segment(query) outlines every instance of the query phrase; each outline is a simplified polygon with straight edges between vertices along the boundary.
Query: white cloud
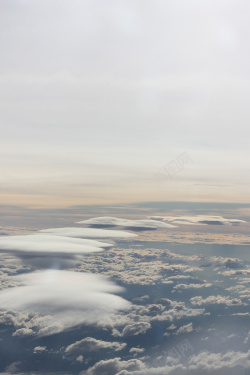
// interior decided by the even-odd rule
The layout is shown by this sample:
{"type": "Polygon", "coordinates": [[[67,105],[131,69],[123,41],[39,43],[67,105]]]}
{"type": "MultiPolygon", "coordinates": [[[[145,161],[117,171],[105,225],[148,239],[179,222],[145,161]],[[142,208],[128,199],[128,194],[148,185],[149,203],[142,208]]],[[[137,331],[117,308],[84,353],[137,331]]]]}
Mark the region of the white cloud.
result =
{"type": "Polygon", "coordinates": [[[10,236],[4,238],[0,238],[0,252],[3,252],[14,255],[22,259],[23,263],[28,263],[36,266],[48,268],[61,268],[74,265],[74,260],[77,260],[81,256],[88,253],[103,251],[105,248],[109,248],[113,246],[112,244],[95,240],[56,236],[48,234],[36,234],[32,235],[10,236]]]}
{"type": "Polygon", "coordinates": [[[47,351],[47,350],[46,346],[38,346],[34,348],[33,352],[35,353],[39,353],[47,351]]]}
{"type": "Polygon", "coordinates": [[[138,235],[132,233],[123,231],[115,230],[109,230],[90,228],[80,228],[70,227],[67,227],[63,228],[54,228],[42,230],[40,232],[52,235],[59,236],[69,237],[82,238],[91,238],[89,239],[98,238],[111,238],[109,239],[116,238],[132,238],[137,236],[138,235]]]}
{"type": "Polygon", "coordinates": [[[126,343],[115,342],[111,342],[100,340],[91,337],[87,337],[70,345],[65,349],[65,352],[68,353],[72,354],[77,355],[81,354],[87,351],[98,351],[101,349],[108,349],[116,351],[120,351],[126,347],[126,343]]]}
{"type": "Polygon", "coordinates": [[[120,332],[116,329],[113,330],[113,335],[116,336],[121,337],[130,336],[134,336],[139,334],[143,334],[148,330],[151,328],[151,324],[148,322],[134,322],[134,323],[126,325],[123,329],[122,332],[120,332]]]}
{"type": "Polygon", "coordinates": [[[146,350],[143,348],[133,347],[128,351],[131,353],[140,354],[144,352],[146,350]]]}
{"type": "Polygon", "coordinates": [[[191,323],[184,325],[179,328],[175,333],[176,335],[185,333],[189,333],[194,331],[193,324],[194,323],[191,323]]]}
{"type": "Polygon", "coordinates": [[[80,375],[102,375],[106,374],[111,375],[115,375],[119,374],[124,370],[123,374],[130,374],[136,371],[141,370],[139,371],[146,370],[146,366],[139,360],[135,359],[131,359],[127,361],[120,360],[122,359],[118,357],[113,359],[103,360],[98,362],[92,367],[91,367],[87,370],[80,373],[80,375]]]}
{"type": "Polygon", "coordinates": [[[226,297],[224,296],[219,295],[215,296],[210,296],[206,298],[203,299],[201,296],[197,296],[190,299],[190,302],[194,305],[200,306],[203,305],[222,304],[229,306],[238,306],[243,304],[241,300],[242,299],[235,298],[231,298],[227,296],[226,297]]]}
{"type": "Polygon", "coordinates": [[[172,289],[199,289],[205,287],[205,288],[210,287],[213,285],[210,283],[202,283],[204,284],[198,283],[192,283],[190,284],[178,284],[172,289]]]}
{"type": "Polygon", "coordinates": [[[28,254],[34,256],[44,256],[42,255],[50,256],[81,255],[86,253],[97,252],[101,251],[105,248],[109,248],[113,245],[108,243],[93,240],[89,239],[83,239],[64,237],[50,235],[44,234],[36,234],[34,235],[10,236],[6,238],[0,238],[0,251],[11,253],[18,256],[26,255],[28,254]]]}
{"type": "Polygon", "coordinates": [[[101,375],[105,374],[114,375],[191,375],[235,375],[236,373],[240,375],[246,375],[250,367],[250,351],[246,352],[240,352],[230,351],[223,353],[215,353],[204,351],[196,355],[193,355],[189,360],[186,365],[180,364],[167,365],[167,364],[160,367],[151,367],[140,360],[134,361],[133,360],[123,361],[120,357],[107,360],[103,360],[98,362],[87,370],[82,372],[81,375],[101,375]]]}
{"type": "Polygon", "coordinates": [[[78,222],[76,223],[79,224],[93,225],[104,226],[117,226],[128,227],[132,229],[146,229],[173,228],[177,226],[175,226],[170,224],[159,222],[155,220],[134,220],[124,219],[113,217],[96,217],[98,218],[94,218],[78,222]]]}
{"type": "Polygon", "coordinates": [[[11,335],[14,336],[25,336],[34,335],[35,333],[32,329],[26,328],[22,328],[17,330],[11,335]]]}
{"type": "Polygon", "coordinates": [[[191,225],[238,225],[246,222],[244,220],[232,219],[227,219],[221,216],[199,215],[195,216],[151,216],[150,219],[158,220],[167,221],[174,224],[191,225]]]}
{"type": "Polygon", "coordinates": [[[37,313],[43,316],[50,316],[49,320],[41,323],[38,335],[49,335],[53,333],[59,332],[76,325],[83,323],[94,323],[109,316],[112,312],[129,307],[129,303],[122,298],[113,294],[122,291],[122,289],[100,276],[96,275],[79,273],[67,271],[47,271],[35,272],[15,277],[21,284],[21,286],[6,289],[0,292],[0,308],[12,311],[30,312],[37,313]]]}

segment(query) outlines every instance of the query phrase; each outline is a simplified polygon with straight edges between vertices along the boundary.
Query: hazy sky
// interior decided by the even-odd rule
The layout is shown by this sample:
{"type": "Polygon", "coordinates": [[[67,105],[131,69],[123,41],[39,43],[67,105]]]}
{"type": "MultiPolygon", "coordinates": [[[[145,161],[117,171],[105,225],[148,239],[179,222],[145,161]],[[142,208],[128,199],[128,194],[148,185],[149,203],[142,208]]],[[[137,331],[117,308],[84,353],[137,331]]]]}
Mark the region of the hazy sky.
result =
{"type": "Polygon", "coordinates": [[[164,200],[221,201],[250,202],[249,151],[250,40],[250,2],[245,0],[188,0],[106,0],[9,0],[0,2],[0,37],[1,55],[0,64],[1,126],[0,203],[51,205],[164,200]],[[158,186],[157,175],[160,169],[186,151],[192,160],[185,168],[158,186]]]}

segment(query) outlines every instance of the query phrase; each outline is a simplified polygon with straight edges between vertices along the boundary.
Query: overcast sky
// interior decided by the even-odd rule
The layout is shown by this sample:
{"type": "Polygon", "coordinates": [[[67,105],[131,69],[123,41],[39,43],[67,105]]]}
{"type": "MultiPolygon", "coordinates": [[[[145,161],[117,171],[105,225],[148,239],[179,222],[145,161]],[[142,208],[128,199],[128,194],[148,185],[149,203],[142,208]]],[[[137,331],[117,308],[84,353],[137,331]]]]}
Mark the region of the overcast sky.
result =
{"type": "Polygon", "coordinates": [[[0,203],[50,205],[165,200],[250,201],[249,147],[250,43],[250,2],[245,0],[170,0],[107,0],[9,0],[0,2],[0,40],[1,52],[0,67],[1,125],[0,203]],[[185,152],[193,159],[184,168],[162,184],[157,185],[157,173],[167,164],[185,152]]]}

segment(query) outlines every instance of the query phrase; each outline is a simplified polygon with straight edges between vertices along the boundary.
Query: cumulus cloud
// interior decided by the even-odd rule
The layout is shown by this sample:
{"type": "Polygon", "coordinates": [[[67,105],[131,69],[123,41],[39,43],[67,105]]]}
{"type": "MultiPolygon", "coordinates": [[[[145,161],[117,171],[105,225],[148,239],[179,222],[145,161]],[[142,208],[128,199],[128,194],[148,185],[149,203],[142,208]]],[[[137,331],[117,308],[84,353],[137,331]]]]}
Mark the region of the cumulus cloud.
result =
{"type": "Polygon", "coordinates": [[[131,353],[135,353],[135,355],[138,354],[140,354],[144,352],[146,350],[144,348],[134,347],[133,347],[128,351],[131,353]]]}
{"type": "Polygon", "coordinates": [[[38,346],[34,348],[33,352],[36,353],[41,353],[47,351],[47,350],[46,346],[38,346]]]}
{"type": "Polygon", "coordinates": [[[22,328],[17,330],[11,335],[14,336],[25,336],[34,335],[34,331],[32,329],[28,328],[22,328]]]}
{"type": "Polygon", "coordinates": [[[103,374],[114,375],[121,374],[121,371],[124,371],[123,374],[130,374],[134,372],[135,371],[142,371],[146,369],[145,363],[144,365],[142,361],[136,359],[132,359],[125,361],[121,360],[120,356],[115,358],[106,360],[99,361],[92,367],[91,367],[87,370],[80,373],[80,375],[105,375],[103,374]]]}
{"type": "Polygon", "coordinates": [[[175,226],[170,224],[159,222],[155,220],[147,220],[149,219],[141,220],[134,220],[124,219],[113,217],[96,217],[98,218],[94,218],[78,222],[76,223],[78,224],[82,224],[99,227],[116,226],[125,227],[129,228],[133,230],[148,229],[152,229],[173,228],[177,226],[175,226]]]}
{"type": "Polygon", "coordinates": [[[88,238],[92,239],[95,238],[111,238],[109,239],[116,238],[133,238],[137,236],[137,235],[132,233],[123,231],[115,230],[110,230],[91,228],[80,228],[70,227],[67,227],[63,228],[54,228],[42,230],[39,232],[52,235],[68,237],[83,238],[87,239],[88,238]]]}
{"type": "Polygon", "coordinates": [[[166,221],[174,224],[191,225],[238,225],[246,222],[244,220],[232,219],[227,219],[221,216],[199,215],[195,216],[152,216],[149,218],[154,220],[161,221],[166,221]]]}
{"type": "Polygon", "coordinates": [[[101,375],[105,374],[112,375],[186,375],[235,375],[236,373],[240,375],[245,375],[249,373],[250,361],[250,351],[244,352],[229,351],[224,353],[214,353],[206,351],[203,351],[198,354],[191,357],[186,364],[175,363],[171,365],[170,364],[166,364],[159,367],[151,367],[150,364],[146,364],[141,360],[129,360],[125,361],[118,357],[106,360],[101,360],[87,370],[80,373],[80,375],[101,375]]]}
{"type": "Polygon", "coordinates": [[[121,309],[125,309],[130,306],[128,302],[119,296],[112,294],[123,290],[99,275],[85,274],[79,272],[61,271],[52,270],[36,272],[14,277],[20,282],[21,286],[5,289],[0,292],[0,308],[12,311],[30,312],[49,317],[45,322],[41,321],[40,328],[37,335],[48,335],[62,331],[82,323],[97,323],[101,318],[103,319],[113,312],[121,309]]]}
{"type": "Polygon", "coordinates": [[[175,333],[177,335],[187,333],[193,332],[194,331],[193,324],[194,323],[189,323],[189,324],[181,326],[175,333]]]}
{"type": "Polygon", "coordinates": [[[65,352],[71,354],[78,355],[83,353],[87,351],[98,351],[101,349],[108,349],[116,351],[120,351],[126,347],[126,343],[114,342],[109,342],[101,340],[98,340],[94,338],[91,337],[87,337],[70,345],[65,349],[65,352]]]}
{"type": "Polygon", "coordinates": [[[151,328],[151,324],[148,322],[134,322],[134,323],[126,325],[122,331],[123,332],[120,332],[116,329],[113,330],[113,335],[116,336],[121,337],[128,336],[132,336],[136,335],[143,334],[148,330],[151,328]]]}
{"type": "Polygon", "coordinates": [[[233,298],[233,299],[227,296],[223,296],[219,295],[216,296],[210,296],[206,298],[203,299],[202,296],[197,296],[190,299],[190,301],[192,304],[193,305],[201,306],[202,305],[206,305],[221,304],[229,306],[236,306],[241,305],[243,304],[240,298],[233,298]]]}
{"type": "Polygon", "coordinates": [[[213,285],[210,283],[195,283],[185,284],[181,283],[183,284],[178,284],[172,289],[199,289],[205,287],[205,288],[210,287],[213,285]]]}

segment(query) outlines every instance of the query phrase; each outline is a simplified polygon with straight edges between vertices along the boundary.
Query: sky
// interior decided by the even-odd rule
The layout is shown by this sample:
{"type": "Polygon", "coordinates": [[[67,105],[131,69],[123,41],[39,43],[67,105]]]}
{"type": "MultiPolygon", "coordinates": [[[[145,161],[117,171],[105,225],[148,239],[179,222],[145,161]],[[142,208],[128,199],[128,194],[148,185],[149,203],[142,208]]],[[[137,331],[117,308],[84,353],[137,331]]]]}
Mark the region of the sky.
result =
{"type": "Polygon", "coordinates": [[[88,0],[9,0],[0,2],[0,44],[1,48],[0,79],[1,136],[0,141],[0,203],[31,206],[63,206],[83,204],[148,201],[180,201],[249,202],[249,135],[248,123],[250,115],[249,106],[250,83],[249,20],[250,6],[247,0],[188,0],[154,0],[110,0],[106,1],[88,0]],[[169,173],[169,165],[175,164],[183,154],[188,156],[188,162],[169,173]],[[163,181],[159,182],[159,176],[163,174],[163,181]]]}

